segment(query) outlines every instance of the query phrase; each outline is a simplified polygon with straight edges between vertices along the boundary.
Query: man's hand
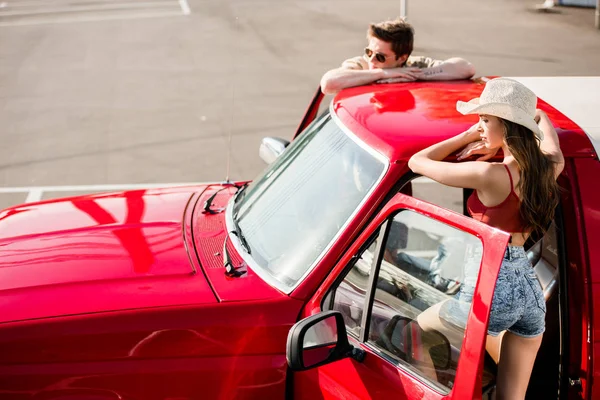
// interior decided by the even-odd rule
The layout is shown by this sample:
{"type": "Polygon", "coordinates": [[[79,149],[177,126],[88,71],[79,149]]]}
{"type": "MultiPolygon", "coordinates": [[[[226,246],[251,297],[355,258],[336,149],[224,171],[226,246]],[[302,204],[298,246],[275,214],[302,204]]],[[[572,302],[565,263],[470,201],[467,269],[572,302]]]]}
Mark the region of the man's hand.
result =
{"type": "Polygon", "coordinates": [[[484,161],[489,159],[495,156],[499,149],[499,148],[494,149],[490,149],[486,147],[483,141],[476,141],[468,144],[462,151],[457,154],[457,160],[462,160],[470,157],[476,155],[480,154],[483,155],[475,160],[479,161],[484,161]]]}
{"type": "Polygon", "coordinates": [[[388,83],[407,82],[411,82],[417,80],[421,74],[421,68],[412,68],[398,67],[396,68],[389,68],[383,69],[384,78],[377,80],[376,83],[388,83]]]}

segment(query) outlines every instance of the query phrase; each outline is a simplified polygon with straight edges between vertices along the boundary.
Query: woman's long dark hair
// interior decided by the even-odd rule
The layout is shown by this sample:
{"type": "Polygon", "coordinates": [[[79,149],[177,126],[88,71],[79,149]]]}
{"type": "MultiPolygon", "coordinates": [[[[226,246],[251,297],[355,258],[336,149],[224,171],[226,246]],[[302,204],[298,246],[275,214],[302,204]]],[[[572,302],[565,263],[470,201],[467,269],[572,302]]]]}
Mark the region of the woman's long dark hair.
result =
{"type": "Polygon", "coordinates": [[[524,232],[531,232],[531,234],[543,234],[554,218],[555,210],[559,202],[560,189],[555,177],[555,166],[553,161],[545,154],[541,150],[539,146],[539,140],[530,129],[507,120],[501,119],[504,125],[505,131],[504,141],[517,162],[520,172],[520,179],[517,187],[520,193],[521,202],[520,207],[520,215],[524,225],[524,232]]]}

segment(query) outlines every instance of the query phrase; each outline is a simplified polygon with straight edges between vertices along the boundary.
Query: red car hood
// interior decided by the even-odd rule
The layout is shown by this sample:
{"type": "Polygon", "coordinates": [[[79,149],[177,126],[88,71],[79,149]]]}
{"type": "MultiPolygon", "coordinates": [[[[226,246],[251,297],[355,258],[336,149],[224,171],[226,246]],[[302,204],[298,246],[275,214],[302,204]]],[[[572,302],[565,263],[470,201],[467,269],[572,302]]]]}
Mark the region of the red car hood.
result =
{"type": "Polygon", "coordinates": [[[189,187],[164,190],[143,190],[112,194],[84,196],[13,207],[0,212],[0,323],[48,317],[117,310],[217,302],[215,295],[198,265],[196,255],[187,251],[189,246],[184,240],[184,218],[186,207],[196,192],[203,191],[205,187],[189,187]]]}

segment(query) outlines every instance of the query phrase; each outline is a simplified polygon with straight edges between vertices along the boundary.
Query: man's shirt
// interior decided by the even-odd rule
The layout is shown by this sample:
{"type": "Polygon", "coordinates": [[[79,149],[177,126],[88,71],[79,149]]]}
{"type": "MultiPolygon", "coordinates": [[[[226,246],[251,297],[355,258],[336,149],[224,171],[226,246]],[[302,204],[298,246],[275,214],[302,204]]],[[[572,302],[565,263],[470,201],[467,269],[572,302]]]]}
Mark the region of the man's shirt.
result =
{"type": "MultiPolygon", "coordinates": [[[[405,64],[405,67],[422,68],[420,69],[435,67],[440,65],[444,62],[441,60],[437,60],[429,57],[421,56],[409,56],[405,64]]],[[[363,70],[369,69],[368,62],[365,55],[351,58],[346,60],[342,63],[342,67],[350,69],[363,70]]]]}

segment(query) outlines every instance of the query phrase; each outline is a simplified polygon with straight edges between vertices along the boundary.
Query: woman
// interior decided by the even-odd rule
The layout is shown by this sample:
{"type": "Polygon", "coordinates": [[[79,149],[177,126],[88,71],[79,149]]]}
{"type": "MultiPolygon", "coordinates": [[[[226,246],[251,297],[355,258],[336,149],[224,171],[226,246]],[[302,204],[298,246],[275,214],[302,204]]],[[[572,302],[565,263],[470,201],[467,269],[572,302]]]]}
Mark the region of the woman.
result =
{"type": "MultiPolygon", "coordinates": [[[[497,399],[524,399],[532,369],[545,327],[545,303],[542,291],[522,246],[530,235],[543,233],[552,220],[558,201],[559,191],[556,179],[565,165],[556,132],[546,114],[536,108],[537,96],[523,85],[511,79],[497,78],[488,82],[480,97],[467,103],[458,101],[457,110],[463,114],[479,114],[479,122],[465,132],[418,152],[409,160],[409,167],[415,172],[446,185],[474,189],[472,196],[467,200],[467,208],[473,218],[512,234],[507,248],[496,285],[488,329],[488,350],[498,335],[504,331],[498,363],[497,399]],[[458,155],[459,160],[475,154],[484,154],[477,161],[453,163],[443,161],[447,157],[463,148],[458,155]],[[501,148],[505,157],[501,163],[482,162],[491,157],[501,148]]],[[[469,309],[456,304],[470,304],[457,301],[449,301],[433,307],[442,319],[465,319],[469,309]]],[[[458,299],[470,302],[475,286],[463,283],[458,299]]],[[[428,325],[424,314],[418,323],[428,325]]],[[[480,258],[475,256],[477,270],[480,258]]]]}

